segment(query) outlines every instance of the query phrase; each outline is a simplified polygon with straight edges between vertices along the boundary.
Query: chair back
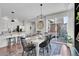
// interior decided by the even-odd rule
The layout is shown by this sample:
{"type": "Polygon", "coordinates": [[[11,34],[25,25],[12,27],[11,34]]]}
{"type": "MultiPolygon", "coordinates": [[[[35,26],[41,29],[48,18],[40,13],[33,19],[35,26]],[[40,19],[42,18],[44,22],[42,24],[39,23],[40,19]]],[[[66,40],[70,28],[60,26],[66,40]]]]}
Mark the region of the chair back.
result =
{"type": "Polygon", "coordinates": [[[21,42],[23,49],[25,49],[27,45],[25,38],[21,37],[21,42]]]}
{"type": "Polygon", "coordinates": [[[32,42],[28,43],[26,42],[25,38],[21,37],[21,43],[24,51],[27,51],[25,50],[29,51],[33,49],[34,47],[35,49],[35,46],[32,42]]]}
{"type": "Polygon", "coordinates": [[[41,48],[42,48],[48,45],[49,41],[46,37],[46,40],[39,45],[41,48]]]}

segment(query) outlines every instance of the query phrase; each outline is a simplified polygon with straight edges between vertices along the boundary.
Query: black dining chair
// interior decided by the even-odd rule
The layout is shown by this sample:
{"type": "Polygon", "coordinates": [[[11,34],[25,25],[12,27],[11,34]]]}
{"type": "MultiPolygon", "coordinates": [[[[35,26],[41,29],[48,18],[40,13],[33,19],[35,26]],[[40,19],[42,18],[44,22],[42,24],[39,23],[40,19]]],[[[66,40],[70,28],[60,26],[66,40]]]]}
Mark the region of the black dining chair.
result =
{"type": "Polygon", "coordinates": [[[40,49],[41,50],[42,50],[44,56],[45,49],[46,50],[48,54],[48,44],[49,40],[47,39],[39,45],[40,49]]]}
{"type": "Polygon", "coordinates": [[[36,55],[36,49],[35,49],[35,45],[32,42],[31,43],[28,43],[26,42],[25,38],[21,37],[21,43],[23,48],[22,57],[24,54],[24,52],[27,53],[27,56],[29,56],[30,55],[30,52],[31,52],[31,55],[36,55]],[[31,51],[32,51],[32,52],[31,51]]]}
{"type": "Polygon", "coordinates": [[[52,36],[51,35],[47,35],[49,36],[46,36],[47,41],[48,39],[48,44],[51,50],[51,46],[50,41],[52,40],[52,36]]]}

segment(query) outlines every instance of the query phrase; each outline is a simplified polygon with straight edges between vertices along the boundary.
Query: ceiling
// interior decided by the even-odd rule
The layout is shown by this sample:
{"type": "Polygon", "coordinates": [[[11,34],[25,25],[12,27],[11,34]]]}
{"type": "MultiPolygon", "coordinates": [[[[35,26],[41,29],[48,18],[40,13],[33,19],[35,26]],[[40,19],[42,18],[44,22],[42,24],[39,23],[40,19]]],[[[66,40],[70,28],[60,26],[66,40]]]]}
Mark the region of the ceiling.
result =
{"type": "MultiPolygon", "coordinates": [[[[4,18],[4,16],[13,17],[17,18],[21,20],[26,20],[31,19],[35,17],[40,15],[41,13],[40,7],[41,8],[39,3],[0,3],[1,14],[4,18]],[[13,11],[15,11],[15,14],[13,15],[10,13],[13,11]]],[[[53,13],[60,12],[66,10],[67,10],[73,7],[72,5],[74,4],[64,3],[45,3],[44,5],[43,3],[42,11],[43,13],[41,14],[46,15],[53,13]]]]}

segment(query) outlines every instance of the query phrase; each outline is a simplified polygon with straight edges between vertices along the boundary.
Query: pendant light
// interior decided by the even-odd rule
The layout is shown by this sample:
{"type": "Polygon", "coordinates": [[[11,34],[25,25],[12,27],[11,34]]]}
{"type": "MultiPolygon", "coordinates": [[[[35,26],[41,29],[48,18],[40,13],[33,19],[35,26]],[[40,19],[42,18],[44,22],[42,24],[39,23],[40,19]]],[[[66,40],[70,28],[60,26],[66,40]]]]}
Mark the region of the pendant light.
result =
{"type": "Polygon", "coordinates": [[[41,17],[41,21],[43,17],[42,12],[42,6],[44,5],[40,4],[41,9],[40,7],[41,11],[41,16],[40,14],[41,17]]]}
{"type": "Polygon", "coordinates": [[[38,30],[37,29],[38,35],[40,32],[41,34],[44,27],[44,24],[42,12],[42,6],[44,5],[40,4],[40,13],[39,17],[40,17],[37,22],[37,26],[38,30]]]}
{"type": "Polygon", "coordinates": [[[38,20],[37,27],[41,30],[42,30],[44,26],[44,23],[42,13],[42,4],[40,4],[41,9],[40,7],[41,11],[41,13],[40,17],[42,17],[38,20]]]}
{"type": "MultiPolygon", "coordinates": [[[[13,18],[13,16],[11,22],[15,22],[15,20],[13,18]]],[[[16,12],[13,11],[10,13],[14,14],[16,12]]]]}

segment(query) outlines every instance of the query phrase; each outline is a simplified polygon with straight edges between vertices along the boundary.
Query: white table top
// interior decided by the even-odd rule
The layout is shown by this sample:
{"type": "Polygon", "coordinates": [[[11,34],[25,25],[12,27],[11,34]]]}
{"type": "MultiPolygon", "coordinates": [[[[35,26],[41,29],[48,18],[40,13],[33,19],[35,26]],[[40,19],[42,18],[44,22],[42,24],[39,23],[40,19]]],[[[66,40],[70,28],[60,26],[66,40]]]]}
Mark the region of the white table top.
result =
{"type": "Polygon", "coordinates": [[[35,44],[39,44],[45,41],[45,40],[44,36],[43,38],[39,38],[34,36],[35,37],[30,37],[26,38],[27,43],[28,42],[31,42],[35,44]]]}

